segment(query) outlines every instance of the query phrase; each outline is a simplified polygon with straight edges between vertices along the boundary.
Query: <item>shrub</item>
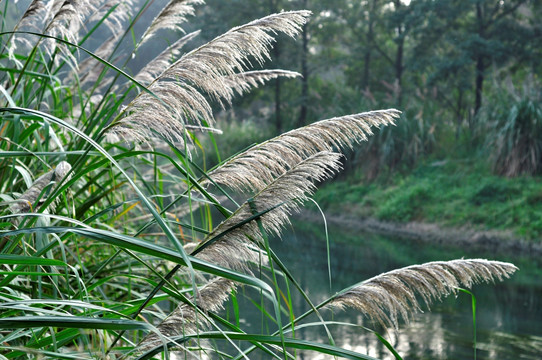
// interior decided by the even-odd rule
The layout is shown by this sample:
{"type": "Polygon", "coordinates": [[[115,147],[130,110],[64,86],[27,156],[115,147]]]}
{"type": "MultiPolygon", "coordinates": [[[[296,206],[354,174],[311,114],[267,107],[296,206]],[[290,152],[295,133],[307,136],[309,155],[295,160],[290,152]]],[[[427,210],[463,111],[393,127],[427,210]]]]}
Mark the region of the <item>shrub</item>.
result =
{"type": "Polygon", "coordinates": [[[481,111],[480,120],[485,130],[486,136],[486,147],[491,155],[490,159],[494,170],[497,174],[512,177],[524,174],[529,175],[539,174],[542,170],[542,94],[539,90],[540,86],[532,82],[527,81],[521,94],[512,86],[498,87],[498,91],[487,102],[481,111]]]}

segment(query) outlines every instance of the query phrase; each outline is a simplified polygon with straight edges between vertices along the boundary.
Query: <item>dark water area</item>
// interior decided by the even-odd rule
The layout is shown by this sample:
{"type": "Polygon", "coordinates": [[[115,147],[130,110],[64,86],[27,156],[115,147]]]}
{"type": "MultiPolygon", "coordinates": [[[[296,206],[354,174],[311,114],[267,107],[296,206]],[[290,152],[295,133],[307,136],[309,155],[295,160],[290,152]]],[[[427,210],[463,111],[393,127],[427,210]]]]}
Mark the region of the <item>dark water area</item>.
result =
{"type": "MultiPolygon", "coordinates": [[[[335,228],[330,228],[330,244],[329,251],[332,283],[329,282],[326,243],[323,225],[298,224],[285,233],[282,240],[272,239],[272,247],[315,304],[342,289],[381,273],[402,267],[431,261],[461,258],[483,258],[512,262],[521,269],[509,279],[495,284],[475,285],[472,289],[477,301],[476,320],[476,358],[480,360],[487,359],[542,359],[542,280],[541,259],[455,248],[444,248],[410,240],[396,239],[335,228]]],[[[469,295],[461,293],[432,304],[430,311],[423,307],[424,313],[417,314],[409,325],[402,323],[398,332],[386,330],[374,325],[354,310],[324,312],[326,320],[350,322],[376,329],[390,342],[404,359],[474,359],[473,343],[474,339],[471,299],[469,295]]],[[[392,355],[378,340],[374,335],[358,327],[334,326],[329,327],[338,346],[381,359],[395,359],[392,355]]],[[[262,327],[274,328],[248,300],[245,304],[241,299],[240,306],[254,316],[242,320],[254,332],[262,331],[262,327]]],[[[296,334],[298,338],[316,340],[326,344],[327,337],[321,326],[302,329],[296,334]]],[[[294,312],[297,316],[309,308],[300,295],[290,286],[294,312]]],[[[297,357],[303,359],[329,359],[333,358],[309,352],[297,352],[297,357]]],[[[317,317],[310,317],[302,323],[317,322],[317,317]]],[[[251,354],[250,358],[266,358],[268,356],[251,354]]]]}

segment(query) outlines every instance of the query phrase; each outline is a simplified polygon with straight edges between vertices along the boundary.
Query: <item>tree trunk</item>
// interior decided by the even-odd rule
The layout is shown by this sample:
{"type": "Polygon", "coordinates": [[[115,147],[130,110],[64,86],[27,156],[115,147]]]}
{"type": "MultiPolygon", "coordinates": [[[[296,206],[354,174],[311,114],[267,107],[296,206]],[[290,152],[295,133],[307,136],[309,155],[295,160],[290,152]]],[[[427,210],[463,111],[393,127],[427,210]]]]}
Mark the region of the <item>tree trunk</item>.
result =
{"type": "MultiPolygon", "coordinates": [[[[397,87],[395,88],[397,99],[397,105],[399,108],[402,104],[402,76],[404,68],[403,63],[404,45],[405,39],[404,34],[405,30],[402,23],[399,23],[397,27],[397,48],[395,62],[395,78],[396,82],[394,85],[397,87]]],[[[401,1],[395,1],[396,11],[400,11],[399,10],[401,6],[401,1]]]]}
{"type": "Polygon", "coordinates": [[[404,42],[404,38],[402,36],[401,30],[399,27],[399,36],[400,36],[398,45],[397,49],[395,66],[396,78],[396,82],[397,100],[398,106],[402,106],[402,76],[404,67],[403,64],[404,42]]]}
{"type": "MultiPolygon", "coordinates": [[[[482,104],[483,90],[483,86],[485,71],[485,62],[484,53],[478,52],[476,56],[476,63],[475,86],[475,101],[474,114],[476,115],[480,109],[482,104]]],[[[478,34],[481,39],[485,39],[485,33],[484,14],[481,3],[476,3],[476,10],[478,26],[478,34]]]]}
{"type": "MultiPolygon", "coordinates": [[[[307,25],[306,22],[303,26],[302,35],[302,42],[301,65],[301,71],[302,75],[301,84],[301,103],[300,112],[298,120],[298,127],[303,127],[306,123],[307,112],[308,98],[308,76],[309,78],[307,63],[308,42],[307,25]]],[[[302,8],[307,9],[308,2],[307,0],[303,0],[302,8]]]]}
{"type": "Polygon", "coordinates": [[[362,82],[361,83],[362,89],[366,89],[369,88],[370,80],[370,74],[371,52],[372,46],[374,39],[374,22],[376,7],[377,0],[373,0],[371,3],[368,16],[368,29],[366,35],[366,45],[364,60],[364,66],[362,82]]]}
{"type": "MultiPolygon", "coordinates": [[[[282,129],[281,104],[281,82],[279,76],[275,81],[275,127],[278,134],[282,133],[282,129]]],[[[276,41],[273,48],[273,57],[276,64],[278,64],[280,60],[280,49],[279,45],[276,41]]],[[[271,13],[276,13],[278,10],[278,0],[271,0],[269,1],[271,13]]]]}

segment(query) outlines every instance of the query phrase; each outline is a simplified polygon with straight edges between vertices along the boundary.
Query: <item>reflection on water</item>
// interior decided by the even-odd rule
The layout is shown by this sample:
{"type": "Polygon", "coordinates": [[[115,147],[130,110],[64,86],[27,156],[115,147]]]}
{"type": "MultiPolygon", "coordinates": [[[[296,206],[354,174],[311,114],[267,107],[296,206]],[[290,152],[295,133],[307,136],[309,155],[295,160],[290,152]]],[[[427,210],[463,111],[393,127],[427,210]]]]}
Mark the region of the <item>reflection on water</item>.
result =
{"type": "MultiPolygon", "coordinates": [[[[515,259],[509,254],[490,254],[477,251],[444,248],[401,239],[392,239],[369,234],[356,234],[340,229],[332,229],[330,233],[331,243],[330,250],[332,281],[330,289],[325,238],[318,234],[324,231],[320,228],[303,230],[296,226],[295,231],[285,235],[282,240],[273,241],[277,253],[315,304],[341,289],[383,272],[417,263],[458,258],[486,258],[513,262],[522,269],[510,279],[495,285],[479,285],[472,288],[477,300],[477,359],[542,359],[542,285],[539,259],[515,259]]],[[[471,300],[469,296],[461,293],[456,298],[452,296],[432,306],[431,310],[416,316],[409,325],[403,325],[398,333],[378,329],[394,346],[404,359],[474,359],[471,300]]],[[[361,328],[331,325],[330,329],[336,342],[339,346],[381,359],[393,359],[392,355],[374,336],[361,328]]],[[[325,313],[335,321],[354,322],[361,325],[364,319],[356,311],[349,310],[325,313]]],[[[302,329],[297,333],[297,337],[327,342],[327,337],[321,326],[302,329]]],[[[257,332],[267,327],[273,329],[273,325],[262,318],[254,306],[254,317],[249,320],[251,330],[257,332]]],[[[294,312],[297,316],[309,308],[291,286],[294,312]]],[[[331,357],[308,353],[298,352],[297,357],[303,359],[327,359],[331,357]]],[[[247,304],[239,303],[246,310],[252,306],[247,300],[247,304]]],[[[365,326],[371,327],[371,323],[363,322],[365,326]]],[[[306,320],[317,322],[316,317],[306,320]]]]}

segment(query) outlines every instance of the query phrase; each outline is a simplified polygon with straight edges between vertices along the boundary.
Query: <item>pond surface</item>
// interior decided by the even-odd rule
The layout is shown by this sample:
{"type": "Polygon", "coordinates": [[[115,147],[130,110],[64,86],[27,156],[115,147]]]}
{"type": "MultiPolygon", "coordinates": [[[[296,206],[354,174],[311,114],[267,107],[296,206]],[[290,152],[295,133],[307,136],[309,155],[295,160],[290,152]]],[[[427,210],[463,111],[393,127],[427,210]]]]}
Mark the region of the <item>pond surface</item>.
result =
{"type": "MultiPolygon", "coordinates": [[[[298,224],[283,236],[283,240],[272,239],[272,246],[312,300],[316,304],[342,289],[378,274],[398,268],[430,261],[462,258],[483,258],[512,262],[521,268],[512,278],[493,285],[475,285],[472,290],[477,300],[476,359],[486,359],[542,359],[542,280],[541,259],[515,256],[511,254],[496,254],[479,251],[435,246],[410,240],[389,238],[381,236],[334,228],[330,228],[330,259],[332,282],[330,290],[326,245],[323,225],[298,224]]],[[[462,293],[457,296],[451,296],[432,305],[430,312],[424,307],[424,313],[419,314],[407,325],[403,323],[397,333],[381,329],[377,330],[389,340],[404,359],[474,359],[471,297],[462,293]]],[[[330,326],[336,345],[381,359],[394,359],[390,352],[380,343],[374,335],[358,327],[330,326]]],[[[326,311],[327,319],[333,317],[333,321],[347,321],[378,329],[354,310],[336,311],[332,314],[326,311]]],[[[314,327],[300,331],[296,337],[327,342],[327,335],[319,328],[314,327]]],[[[309,307],[290,285],[295,315],[301,315],[309,307]]],[[[261,316],[254,306],[255,320],[245,320],[255,332],[262,331],[261,326],[273,326],[261,321],[261,316]]],[[[301,359],[325,359],[332,358],[309,352],[298,352],[297,357],[301,359]]],[[[305,322],[316,322],[318,318],[312,317],[305,322]]],[[[245,310],[252,305],[239,303],[245,310]]]]}

